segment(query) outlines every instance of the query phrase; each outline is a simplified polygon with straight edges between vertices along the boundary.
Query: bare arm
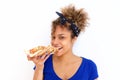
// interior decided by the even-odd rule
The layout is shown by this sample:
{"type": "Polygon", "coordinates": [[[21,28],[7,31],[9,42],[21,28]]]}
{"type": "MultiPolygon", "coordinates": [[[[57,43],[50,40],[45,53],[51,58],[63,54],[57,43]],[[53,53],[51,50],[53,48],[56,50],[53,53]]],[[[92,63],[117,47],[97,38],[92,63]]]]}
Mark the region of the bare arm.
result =
{"type": "Polygon", "coordinates": [[[34,74],[33,80],[43,80],[43,69],[37,69],[36,67],[34,74]]]}

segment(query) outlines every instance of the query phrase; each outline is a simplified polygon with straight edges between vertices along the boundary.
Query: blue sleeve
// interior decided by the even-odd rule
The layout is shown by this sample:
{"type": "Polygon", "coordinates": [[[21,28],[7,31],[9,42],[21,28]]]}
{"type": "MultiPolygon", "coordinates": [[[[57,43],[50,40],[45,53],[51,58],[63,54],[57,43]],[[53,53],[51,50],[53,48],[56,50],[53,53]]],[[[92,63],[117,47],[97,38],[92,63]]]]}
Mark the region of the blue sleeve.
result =
{"type": "Polygon", "coordinates": [[[33,69],[34,71],[36,68],[36,66],[34,66],[33,69]]]}
{"type": "Polygon", "coordinates": [[[90,75],[89,80],[96,80],[94,79],[98,78],[98,72],[96,64],[94,62],[90,60],[90,66],[91,64],[90,71],[90,75]]]}

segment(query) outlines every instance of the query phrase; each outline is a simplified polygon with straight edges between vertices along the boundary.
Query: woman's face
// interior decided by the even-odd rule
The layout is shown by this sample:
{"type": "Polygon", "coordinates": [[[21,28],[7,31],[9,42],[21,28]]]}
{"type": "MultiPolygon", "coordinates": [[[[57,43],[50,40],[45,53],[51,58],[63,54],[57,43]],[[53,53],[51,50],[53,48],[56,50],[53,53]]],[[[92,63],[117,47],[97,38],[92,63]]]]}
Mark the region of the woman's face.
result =
{"type": "Polygon", "coordinates": [[[61,28],[60,26],[57,26],[55,32],[52,36],[51,42],[52,46],[56,47],[58,50],[58,52],[54,55],[60,56],[64,54],[71,53],[72,51],[72,47],[74,42],[76,38],[73,38],[72,40],[71,36],[71,32],[65,28],[61,28]]]}

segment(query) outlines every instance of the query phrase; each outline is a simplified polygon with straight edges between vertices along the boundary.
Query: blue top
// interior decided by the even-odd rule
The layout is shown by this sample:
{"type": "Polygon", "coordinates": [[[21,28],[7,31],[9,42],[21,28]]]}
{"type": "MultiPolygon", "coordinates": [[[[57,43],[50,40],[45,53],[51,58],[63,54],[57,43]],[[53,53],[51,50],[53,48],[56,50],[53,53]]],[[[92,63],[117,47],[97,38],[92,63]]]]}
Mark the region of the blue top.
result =
{"type": "MultiPolygon", "coordinates": [[[[98,76],[97,67],[95,63],[91,60],[87,59],[83,57],[82,58],[82,62],[76,73],[69,79],[67,80],[93,80],[97,78],[98,76]]],[[[53,68],[52,57],[52,55],[46,60],[43,73],[44,77],[44,80],[63,80],[59,77],[58,77],[53,68]]]]}

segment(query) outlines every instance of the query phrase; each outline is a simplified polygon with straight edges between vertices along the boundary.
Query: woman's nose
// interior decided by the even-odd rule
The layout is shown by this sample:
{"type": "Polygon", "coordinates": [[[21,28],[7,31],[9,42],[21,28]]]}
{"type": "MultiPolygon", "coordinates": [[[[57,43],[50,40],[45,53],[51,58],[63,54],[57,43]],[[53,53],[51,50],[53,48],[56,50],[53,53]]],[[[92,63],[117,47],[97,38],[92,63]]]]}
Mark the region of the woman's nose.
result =
{"type": "Polygon", "coordinates": [[[58,39],[54,39],[53,41],[52,39],[52,45],[57,46],[59,44],[59,40],[58,39]]]}

